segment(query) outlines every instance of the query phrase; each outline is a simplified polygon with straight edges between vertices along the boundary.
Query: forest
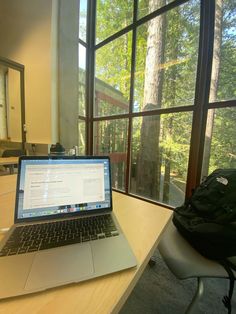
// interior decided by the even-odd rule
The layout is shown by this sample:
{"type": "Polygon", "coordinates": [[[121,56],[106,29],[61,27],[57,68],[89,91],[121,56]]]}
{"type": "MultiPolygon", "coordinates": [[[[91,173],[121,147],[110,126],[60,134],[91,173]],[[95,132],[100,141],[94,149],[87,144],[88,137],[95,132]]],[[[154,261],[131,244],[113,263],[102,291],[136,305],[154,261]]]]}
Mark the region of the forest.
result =
{"type": "MultiPolygon", "coordinates": [[[[95,51],[95,80],[94,115],[102,120],[94,122],[94,154],[111,154],[114,188],[125,190],[127,161],[129,156],[129,192],[173,206],[179,205],[184,201],[192,130],[192,120],[194,107],[198,59],[200,24],[200,0],[190,0],[132,28],[117,38],[99,46],[104,40],[133,23],[133,0],[97,0],[95,45],[99,47],[95,51]],[[130,154],[128,154],[128,144],[129,132],[131,132],[130,154]],[[161,109],[160,114],[151,112],[161,109]]],[[[215,13],[214,41],[211,78],[208,104],[219,104],[208,110],[202,172],[202,178],[218,167],[236,167],[236,106],[220,107],[221,102],[236,99],[236,89],[234,79],[236,75],[236,0],[216,0],[215,13]]],[[[174,1],[161,0],[138,0],[137,20],[174,1]]],[[[85,102],[81,98],[80,109],[85,102]]],[[[79,76],[83,75],[80,69],[79,76]]]]}

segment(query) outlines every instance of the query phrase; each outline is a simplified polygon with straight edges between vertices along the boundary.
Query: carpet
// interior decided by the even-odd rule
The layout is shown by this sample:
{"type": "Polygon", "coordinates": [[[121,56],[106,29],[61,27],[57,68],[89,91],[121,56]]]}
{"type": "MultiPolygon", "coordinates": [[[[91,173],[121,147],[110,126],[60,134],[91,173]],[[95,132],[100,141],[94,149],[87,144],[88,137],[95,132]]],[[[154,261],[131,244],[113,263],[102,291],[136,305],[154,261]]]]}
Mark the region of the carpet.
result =
{"type": "MultiPolygon", "coordinates": [[[[154,256],[156,263],[154,267],[147,266],[143,274],[129,297],[120,312],[120,314],[178,314],[184,314],[195,292],[197,284],[196,279],[179,280],[171,273],[162,259],[160,253],[156,249],[154,256]]],[[[199,314],[226,314],[227,310],[224,306],[221,300],[224,295],[228,295],[229,281],[226,279],[210,279],[206,278],[206,286],[205,293],[202,299],[199,303],[199,314]]],[[[236,314],[236,283],[232,300],[232,314],[236,314]]]]}

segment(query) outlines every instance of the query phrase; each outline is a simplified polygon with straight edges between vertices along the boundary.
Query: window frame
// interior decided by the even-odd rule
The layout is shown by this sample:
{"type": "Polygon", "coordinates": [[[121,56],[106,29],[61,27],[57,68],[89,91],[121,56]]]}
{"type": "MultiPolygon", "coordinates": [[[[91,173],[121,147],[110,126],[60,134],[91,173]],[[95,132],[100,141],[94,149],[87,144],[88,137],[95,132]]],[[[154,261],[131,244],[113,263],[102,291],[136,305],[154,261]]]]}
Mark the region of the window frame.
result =
{"type": "MultiPolygon", "coordinates": [[[[118,119],[128,119],[128,142],[127,151],[125,191],[115,190],[142,199],[143,197],[130,193],[129,189],[130,183],[131,161],[132,123],[133,118],[162,114],[192,111],[193,116],[188,167],[187,171],[186,190],[185,197],[189,198],[194,187],[200,183],[203,158],[205,134],[208,110],[213,108],[236,107],[236,100],[209,102],[209,97],[212,67],[214,36],[215,10],[215,1],[209,0],[200,0],[200,19],[199,44],[194,105],[168,108],[162,108],[151,111],[133,112],[135,63],[136,59],[136,46],[137,28],[141,25],[162,14],[189,1],[190,0],[176,0],[139,19],[137,18],[138,14],[138,0],[134,0],[133,11],[133,23],[100,42],[96,45],[96,0],[88,0],[87,27],[87,44],[80,40],[79,43],[84,45],[86,48],[86,117],[78,117],[86,122],[86,154],[93,155],[93,124],[100,121],[118,119]],[[132,31],[131,73],[130,82],[129,112],[123,114],[95,117],[93,111],[95,86],[94,88],[95,76],[95,55],[97,50],[128,32],[132,31]]],[[[159,205],[160,202],[147,199],[151,202],[159,205]]],[[[161,203],[163,205],[170,208],[171,206],[161,203]]]]}

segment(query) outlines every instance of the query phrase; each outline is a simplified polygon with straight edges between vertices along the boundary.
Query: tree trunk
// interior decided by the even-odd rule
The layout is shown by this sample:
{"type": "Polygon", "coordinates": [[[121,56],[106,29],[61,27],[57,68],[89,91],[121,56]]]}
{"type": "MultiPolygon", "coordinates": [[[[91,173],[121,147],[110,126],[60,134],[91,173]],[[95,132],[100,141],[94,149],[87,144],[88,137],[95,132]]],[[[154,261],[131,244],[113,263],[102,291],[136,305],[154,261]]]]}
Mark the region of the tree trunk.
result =
{"type": "MultiPolygon", "coordinates": [[[[154,199],[159,200],[160,196],[160,177],[161,173],[160,154],[159,144],[160,128],[160,116],[148,116],[143,118],[141,129],[140,141],[141,141],[137,159],[137,189],[138,194],[154,199]]],[[[164,51],[165,15],[161,15],[149,22],[148,28],[147,49],[145,71],[144,94],[144,99],[143,110],[146,111],[161,108],[163,79],[163,72],[162,68],[164,51]]],[[[149,4],[150,12],[154,11],[157,6],[160,7],[165,4],[165,0],[149,0],[149,4]]]]}
{"type": "MultiPolygon", "coordinates": [[[[164,41],[165,25],[164,21],[165,19],[165,15],[161,15],[149,21],[148,30],[147,48],[146,61],[145,73],[144,92],[144,106],[151,103],[157,107],[155,108],[160,108],[162,99],[163,72],[162,67],[163,67],[164,45],[164,41]]],[[[150,12],[154,11],[155,8],[163,6],[166,2],[163,0],[150,0],[149,3],[150,12]]]]}
{"type": "MultiPolygon", "coordinates": [[[[169,60],[173,61],[178,60],[179,53],[180,47],[179,41],[181,37],[182,30],[181,29],[180,15],[179,8],[176,8],[174,13],[172,17],[176,22],[174,29],[174,37],[172,34],[172,39],[168,46],[169,50],[168,54],[169,60]]],[[[167,92],[165,95],[165,101],[170,104],[174,107],[176,104],[176,97],[177,89],[176,85],[178,73],[177,69],[174,65],[169,67],[169,74],[166,80],[166,86],[167,92]]],[[[163,189],[163,203],[169,203],[170,197],[170,180],[171,168],[172,152],[172,148],[170,144],[169,147],[166,147],[164,152],[165,156],[164,180],[163,189]]],[[[173,115],[171,119],[170,117],[164,127],[164,137],[167,142],[172,138],[173,122],[173,115]]]]}
{"type": "MultiPolygon", "coordinates": [[[[213,56],[212,71],[211,80],[209,102],[215,102],[217,99],[217,93],[219,77],[220,63],[220,57],[222,37],[222,30],[223,0],[216,0],[215,26],[215,34],[214,39],[213,56]]],[[[211,148],[211,144],[213,131],[214,120],[215,110],[211,108],[208,112],[207,123],[206,127],[205,140],[203,159],[202,172],[202,177],[206,176],[208,175],[210,159],[211,148]]]]}
{"type": "Polygon", "coordinates": [[[163,203],[167,203],[168,205],[169,201],[170,184],[170,178],[171,162],[169,156],[172,154],[170,153],[168,157],[169,158],[165,158],[165,170],[164,177],[163,194],[163,203]]]}

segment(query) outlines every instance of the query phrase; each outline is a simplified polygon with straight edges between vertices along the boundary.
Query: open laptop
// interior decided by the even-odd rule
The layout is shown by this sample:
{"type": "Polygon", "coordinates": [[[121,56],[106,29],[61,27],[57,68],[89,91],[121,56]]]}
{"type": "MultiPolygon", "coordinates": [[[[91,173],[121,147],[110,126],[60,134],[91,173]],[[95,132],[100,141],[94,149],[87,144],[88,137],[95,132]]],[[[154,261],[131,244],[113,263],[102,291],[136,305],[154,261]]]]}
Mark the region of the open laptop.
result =
{"type": "Polygon", "coordinates": [[[5,298],[35,292],[62,285],[78,282],[136,266],[136,259],[112,211],[112,197],[110,163],[109,157],[69,157],[65,156],[55,157],[46,156],[42,157],[22,156],[19,160],[14,224],[1,242],[0,247],[0,298],[5,298]]]}

